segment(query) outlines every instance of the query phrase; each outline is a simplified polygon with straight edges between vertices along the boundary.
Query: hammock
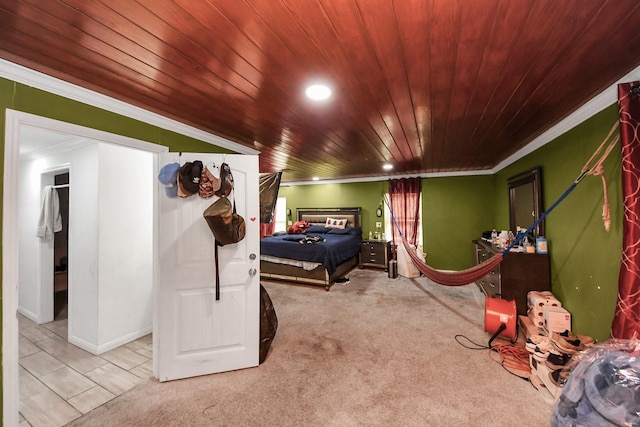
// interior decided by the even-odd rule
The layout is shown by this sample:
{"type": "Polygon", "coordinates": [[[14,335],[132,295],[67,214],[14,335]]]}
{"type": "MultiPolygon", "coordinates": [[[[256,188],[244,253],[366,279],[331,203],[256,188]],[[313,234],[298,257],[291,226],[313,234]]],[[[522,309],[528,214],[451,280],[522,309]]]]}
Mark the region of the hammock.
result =
{"type": "Polygon", "coordinates": [[[608,197],[602,164],[619,140],[619,134],[610,140],[618,125],[617,121],[605,139],[584,166],[581,173],[566,191],[541,215],[539,219],[526,230],[518,232],[515,239],[507,248],[488,259],[468,269],[457,271],[446,271],[435,269],[426,264],[417,254],[405,237],[396,221],[389,202],[384,195],[384,200],[388,207],[394,224],[399,232],[402,242],[414,265],[425,277],[439,284],[449,286],[456,286],[467,285],[480,279],[491,271],[502,262],[504,256],[508,254],[512,248],[518,245],[523,238],[533,231],[542,220],[563,200],[567,197],[586,175],[599,175],[602,179],[604,190],[603,212],[602,216],[605,228],[608,232],[610,225],[608,197]],[[599,152],[604,149],[604,151],[600,158],[592,164],[591,163],[599,152]],[[608,147],[604,148],[608,141],[608,147]]]}
{"type": "Polygon", "coordinates": [[[440,284],[450,286],[456,286],[467,285],[480,279],[491,271],[502,262],[503,256],[501,251],[483,262],[465,270],[457,271],[446,271],[434,269],[422,261],[405,237],[401,233],[402,242],[409,256],[418,270],[429,279],[440,284]]]}

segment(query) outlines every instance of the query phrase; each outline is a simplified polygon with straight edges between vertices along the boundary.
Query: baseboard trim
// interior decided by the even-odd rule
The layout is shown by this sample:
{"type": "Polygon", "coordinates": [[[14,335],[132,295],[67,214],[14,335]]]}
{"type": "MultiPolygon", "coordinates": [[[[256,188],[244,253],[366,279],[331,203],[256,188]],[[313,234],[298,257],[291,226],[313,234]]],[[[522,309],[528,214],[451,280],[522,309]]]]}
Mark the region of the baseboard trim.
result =
{"type": "Polygon", "coordinates": [[[18,313],[23,316],[36,323],[36,324],[40,324],[39,317],[34,313],[22,307],[18,307],[18,313]]]}
{"type": "Polygon", "coordinates": [[[97,345],[87,341],[75,336],[69,336],[69,342],[86,351],[95,355],[99,355],[114,349],[152,333],[152,326],[150,325],[146,327],[123,336],[106,343],[97,345]]]}

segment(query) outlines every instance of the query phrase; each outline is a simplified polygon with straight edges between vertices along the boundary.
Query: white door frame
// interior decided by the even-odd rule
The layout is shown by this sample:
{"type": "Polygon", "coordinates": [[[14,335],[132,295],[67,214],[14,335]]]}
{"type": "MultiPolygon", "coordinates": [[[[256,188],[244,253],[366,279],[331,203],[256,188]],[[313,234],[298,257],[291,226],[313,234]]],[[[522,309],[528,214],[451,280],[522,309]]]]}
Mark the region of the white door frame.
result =
{"type": "MultiPolygon", "coordinates": [[[[19,268],[18,193],[20,127],[26,125],[94,140],[143,150],[154,153],[168,152],[168,147],[56,120],[18,111],[6,109],[3,210],[2,239],[2,359],[3,399],[3,425],[18,425],[19,400],[18,391],[19,386],[18,351],[18,272],[19,268]]],[[[158,186],[154,186],[153,205],[153,228],[157,231],[158,223],[158,186]]],[[[153,244],[154,249],[153,262],[154,297],[157,280],[157,233],[154,231],[153,244]]],[[[159,167],[156,154],[155,173],[159,167]]]]}

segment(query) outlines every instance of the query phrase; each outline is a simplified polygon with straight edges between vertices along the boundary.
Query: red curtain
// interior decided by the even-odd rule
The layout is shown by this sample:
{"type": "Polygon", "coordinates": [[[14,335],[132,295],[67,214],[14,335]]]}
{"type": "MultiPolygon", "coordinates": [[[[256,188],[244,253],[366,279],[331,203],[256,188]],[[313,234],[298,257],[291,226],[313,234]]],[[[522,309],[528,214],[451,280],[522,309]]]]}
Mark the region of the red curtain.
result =
{"type": "Polygon", "coordinates": [[[275,221],[274,221],[270,223],[260,223],[260,239],[261,239],[266,236],[270,236],[273,234],[275,227],[275,221]]]}
{"type": "MultiPolygon", "coordinates": [[[[420,190],[420,178],[406,178],[402,179],[395,179],[389,180],[389,201],[393,217],[403,234],[407,241],[412,245],[416,245],[418,229],[420,190]]],[[[396,226],[392,223],[392,238],[394,247],[401,243],[401,239],[398,233],[396,226]]]]}
{"type": "Polygon", "coordinates": [[[622,259],[619,276],[618,297],[611,332],[611,337],[625,339],[640,338],[640,201],[638,197],[640,190],[640,92],[640,82],[618,84],[619,119],[622,154],[622,186],[624,218],[623,223],[623,238],[622,259]]]}

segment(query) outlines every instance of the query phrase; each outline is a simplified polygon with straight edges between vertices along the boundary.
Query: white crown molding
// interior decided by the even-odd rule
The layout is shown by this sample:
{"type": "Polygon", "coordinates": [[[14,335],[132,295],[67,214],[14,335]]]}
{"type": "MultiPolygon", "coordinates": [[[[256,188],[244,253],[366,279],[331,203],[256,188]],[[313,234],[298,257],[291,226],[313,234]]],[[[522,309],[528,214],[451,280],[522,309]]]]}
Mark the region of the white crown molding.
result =
{"type": "Polygon", "coordinates": [[[240,154],[260,154],[257,150],[253,149],[174,120],[96,92],[47,75],[0,58],[0,76],[16,82],[20,83],[64,97],[147,123],[171,131],[227,149],[240,154]]]}
{"type": "Polygon", "coordinates": [[[490,175],[495,173],[491,170],[474,170],[470,171],[461,171],[439,172],[416,174],[392,175],[342,179],[332,179],[312,181],[292,181],[288,182],[282,181],[281,185],[284,186],[308,185],[329,184],[356,183],[361,182],[384,181],[392,179],[415,178],[415,177],[422,178],[455,177],[453,176],[467,176],[490,175]]]}
{"type": "Polygon", "coordinates": [[[611,105],[617,103],[618,97],[617,88],[618,84],[631,81],[636,81],[640,80],[640,66],[630,72],[580,107],[557,124],[536,138],[530,143],[497,165],[493,170],[494,174],[499,171],[552,141],[566,132],[592,117],[611,105]]]}

